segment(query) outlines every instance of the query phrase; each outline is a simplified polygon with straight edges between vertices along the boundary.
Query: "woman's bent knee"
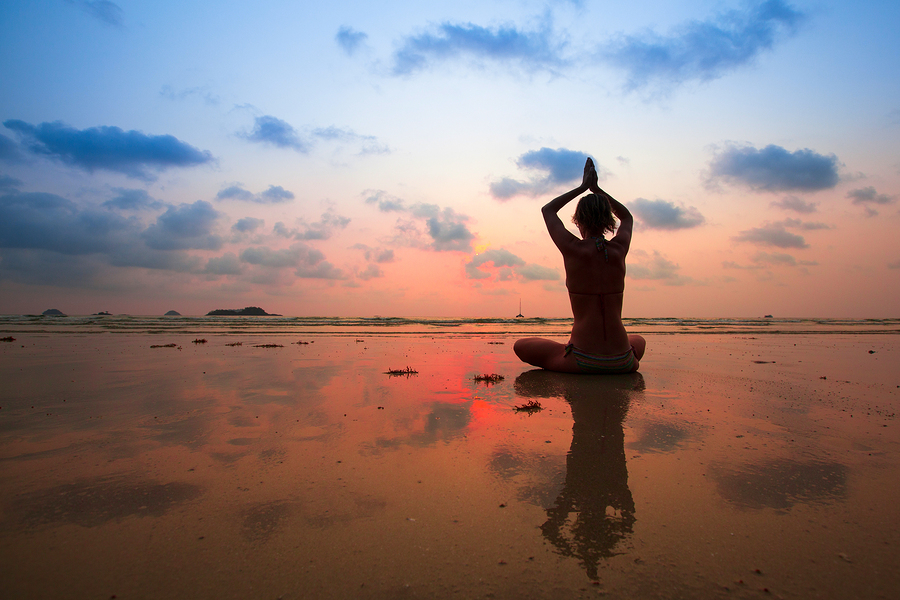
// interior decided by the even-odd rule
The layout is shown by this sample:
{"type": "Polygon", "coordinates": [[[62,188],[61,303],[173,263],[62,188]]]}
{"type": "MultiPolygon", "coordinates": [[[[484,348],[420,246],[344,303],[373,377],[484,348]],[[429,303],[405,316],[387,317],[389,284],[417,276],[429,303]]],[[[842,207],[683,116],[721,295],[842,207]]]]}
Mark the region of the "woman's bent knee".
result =
{"type": "Polygon", "coordinates": [[[545,353],[541,351],[545,341],[542,338],[532,337],[517,340],[514,345],[514,352],[521,360],[530,364],[535,364],[534,360],[539,360],[539,357],[545,353]]]}
{"type": "Polygon", "coordinates": [[[542,368],[554,370],[563,370],[559,364],[557,364],[564,355],[563,350],[565,347],[557,342],[541,338],[534,337],[530,338],[524,338],[515,342],[514,347],[515,354],[524,362],[542,368]]]}
{"type": "Polygon", "coordinates": [[[646,349],[646,340],[641,335],[633,334],[628,335],[629,342],[634,352],[635,358],[639,360],[643,357],[646,349]]]}
{"type": "Polygon", "coordinates": [[[524,360],[523,353],[526,353],[529,345],[529,341],[534,338],[524,338],[516,341],[513,348],[515,353],[520,359],[524,360]]]}

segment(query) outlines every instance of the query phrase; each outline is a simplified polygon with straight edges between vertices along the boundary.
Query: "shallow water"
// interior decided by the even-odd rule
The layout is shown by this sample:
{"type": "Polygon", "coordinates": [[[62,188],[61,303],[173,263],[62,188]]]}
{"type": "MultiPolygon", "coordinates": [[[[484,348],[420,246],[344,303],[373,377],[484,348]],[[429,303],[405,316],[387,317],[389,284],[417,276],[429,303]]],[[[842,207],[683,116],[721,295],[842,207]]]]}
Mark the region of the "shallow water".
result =
{"type": "Polygon", "coordinates": [[[161,334],[19,333],[0,352],[0,575],[7,598],[116,598],[570,597],[656,598],[777,596],[787,598],[893,597],[900,580],[897,573],[900,479],[897,336],[854,334],[792,336],[684,335],[651,337],[640,375],[574,376],[532,370],[513,356],[511,335],[304,335],[302,341],[252,330],[235,334],[205,331],[205,345],[183,330],[161,334]],[[495,385],[472,380],[485,372],[506,377],[495,385]],[[544,409],[531,413],[513,410],[533,399],[544,409]],[[419,373],[392,377],[384,371],[408,367],[419,373]],[[171,341],[177,348],[150,348],[171,341]]]}
{"type": "MultiPolygon", "coordinates": [[[[543,336],[567,337],[572,327],[572,318],[488,318],[316,317],[278,316],[254,317],[220,316],[142,316],[122,314],[118,315],[45,316],[41,315],[0,315],[0,334],[35,333],[148,333],[158,335],[202,334],[217,335],[271,335],[392,336],[416,335],[469,337],[490,335],[543,336]]],[[[623,322],[630,333],[661,335],[692,333],[699,334],[755,335],[802,334],[900,334],[900,319],[761,318],[624,318],[623,322]]]]}

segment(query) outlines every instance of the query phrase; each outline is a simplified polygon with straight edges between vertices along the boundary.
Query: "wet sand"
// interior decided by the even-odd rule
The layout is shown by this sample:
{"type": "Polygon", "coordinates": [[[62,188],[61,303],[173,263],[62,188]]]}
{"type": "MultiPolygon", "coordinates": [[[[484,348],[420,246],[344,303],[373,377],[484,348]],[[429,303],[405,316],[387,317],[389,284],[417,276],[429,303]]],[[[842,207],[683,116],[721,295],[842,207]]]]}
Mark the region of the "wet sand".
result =
{"type": "Polygon", "coordinates": [[[195,336],[18,334],[0,347],[0,573],[4,598],[580,598],[894,598],[900,583],[900,420],[900,344],[896,335],[678,335],[651,337],[640,375],[574,376],[535,371],[517,361],[505,337],[306,337],[304,346],[285,336],[206,335],[207,344],[191,344],[195,336]],[[494,384],[472,381],[480,373],[500,373],[506,379],[494,384]],[[531,399],[543,405],[541,412],[515,412],[531,399]],[[409,366],[419,373],[393,377],[383,372],[409,366]],[[172,342],[182,348],[149,348],[172,342]]]}

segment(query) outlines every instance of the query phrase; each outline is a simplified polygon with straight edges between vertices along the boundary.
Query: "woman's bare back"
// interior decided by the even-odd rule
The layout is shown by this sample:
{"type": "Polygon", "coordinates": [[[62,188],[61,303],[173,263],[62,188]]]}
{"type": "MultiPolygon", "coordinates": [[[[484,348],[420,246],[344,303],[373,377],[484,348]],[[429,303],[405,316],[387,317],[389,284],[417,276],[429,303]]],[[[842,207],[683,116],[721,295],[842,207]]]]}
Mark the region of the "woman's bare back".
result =
{"type": "Polygon", "coordinates": [[[621,320],[624,294],[625,258],[627,251],[613,239],[608,241],[600,237],[581,240],[563,253],[567,285],[573,316],[573,326],[569,342],[586,353],[606,355],[620,354],[630,347],[627,334],[621,320]]]}

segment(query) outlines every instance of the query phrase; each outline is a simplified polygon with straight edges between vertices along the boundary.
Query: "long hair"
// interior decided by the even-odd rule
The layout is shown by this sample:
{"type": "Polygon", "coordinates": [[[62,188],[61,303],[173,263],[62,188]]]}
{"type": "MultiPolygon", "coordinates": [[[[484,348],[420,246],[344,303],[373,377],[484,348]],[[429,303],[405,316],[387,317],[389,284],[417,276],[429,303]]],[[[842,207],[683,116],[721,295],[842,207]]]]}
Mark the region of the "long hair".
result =
{"type": "Polygon", "coordinates": [[[601,192],[601,194],[589,194],[581,198],[578,203],[574,214],[571,221],[586,232],[612,233],[616,227],[616,220],[612,213],[611,206],[605,194],[601,192]]]}

